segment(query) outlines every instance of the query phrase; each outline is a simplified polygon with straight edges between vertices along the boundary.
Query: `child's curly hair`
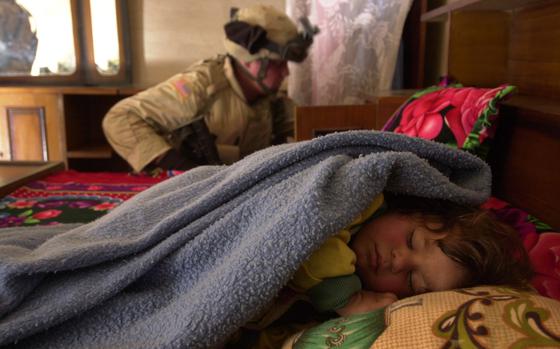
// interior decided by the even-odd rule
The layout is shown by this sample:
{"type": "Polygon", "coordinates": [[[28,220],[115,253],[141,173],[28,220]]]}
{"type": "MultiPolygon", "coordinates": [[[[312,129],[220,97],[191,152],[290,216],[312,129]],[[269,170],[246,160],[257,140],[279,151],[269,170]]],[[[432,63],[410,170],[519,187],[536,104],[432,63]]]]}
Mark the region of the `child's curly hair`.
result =
{"type": "Polygon", "coordinates": [[[435,230],[431,225],[429,229],[435,232],[449,232],[445,237],[437,241],[439,246],[445,254],[467,269],[469,274],[469,279],[463,287],[471,287],[477,285],[502,285],[524,290],[530,289],[529,281],[533,274],[529,258],[517,231],[508,225],[496,219],[491,212],[480,208],[456,204],[448,201],[387,194],[386,199],[390,210],[405,214],[417,215],[425,222],[435,222],[439,223],[435,230]]]}

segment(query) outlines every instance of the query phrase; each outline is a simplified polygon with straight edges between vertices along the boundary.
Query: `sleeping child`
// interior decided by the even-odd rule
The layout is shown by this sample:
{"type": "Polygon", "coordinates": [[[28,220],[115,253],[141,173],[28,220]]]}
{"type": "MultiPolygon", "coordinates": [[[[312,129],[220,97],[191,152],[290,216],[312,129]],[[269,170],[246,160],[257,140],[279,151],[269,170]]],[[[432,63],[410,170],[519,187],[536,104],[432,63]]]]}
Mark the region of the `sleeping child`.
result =
{"type": "MultiPolygon", "coordinates": [[[[347,316],[379,310],[401,298],[432,291],[440,291],[482,285],[503,285],[526,290],[532,272],[527,254],[516,231],[497,220],[488,212],[479,208],[460,205],[446,201],[385,194],[380,194],[351,224],[330,238],[302,264],[289,283],[289,288],[299,294],[305,294],[318,313],[347,316]]],[[[283,316],[271,326],[250,334],[252,344],[242,346],[254,348],[277,348],[289,334],[309,326],[304,324],[288,325],[283,316]]],[[[264,318],[272,319],[271,310],[264,318]]]]}
{"type": "Polygon", "coordinates": [[[322,312],[331,310],[342,316],[371,311],[389,304],[400,298],[432,291],[440,291],[483,284],[502,284],[525,289],[531,274],[531,269],[527,255],[520,239],[514,230],[493,218],[484,210],[440,201],[408,197],[389,196],[386,203],[382,194],[375,198],[372,204],[347,227],[328,239],[297,271],[290,284],[293,289],[306,293],[316,309],[322,312]]]}

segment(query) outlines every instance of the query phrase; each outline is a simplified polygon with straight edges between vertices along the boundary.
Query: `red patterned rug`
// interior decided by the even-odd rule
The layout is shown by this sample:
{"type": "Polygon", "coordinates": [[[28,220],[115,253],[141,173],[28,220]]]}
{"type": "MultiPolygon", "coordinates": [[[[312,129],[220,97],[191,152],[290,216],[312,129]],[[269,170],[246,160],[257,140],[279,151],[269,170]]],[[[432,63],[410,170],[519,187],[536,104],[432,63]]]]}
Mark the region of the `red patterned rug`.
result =
{"type": "Polygon", "coordinates": [[[150,174],[117,173],[107,172],[79,172],[71,170],[57,173],[36,181],[30,182],[4,197],[0,199],[0,227],[46,225],[65,223],[78,223],[89,222],[105,214],[136,194],[164,180],[181,173],[180,171],[162,171],[150,174]]]}

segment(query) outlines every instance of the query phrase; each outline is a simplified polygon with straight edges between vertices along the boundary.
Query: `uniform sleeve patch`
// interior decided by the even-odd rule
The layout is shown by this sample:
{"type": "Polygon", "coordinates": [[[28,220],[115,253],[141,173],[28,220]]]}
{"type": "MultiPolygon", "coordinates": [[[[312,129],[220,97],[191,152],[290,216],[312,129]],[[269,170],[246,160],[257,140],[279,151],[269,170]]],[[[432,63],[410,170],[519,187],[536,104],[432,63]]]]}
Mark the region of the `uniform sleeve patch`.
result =
{"type": "Polygon", "coordinates": [[[188,82],[182,79],[180,79],[173,82],[174,87],[181,97],[185,98],[189,96],[192,92],[190,87],[189,86],[188,82]]]}

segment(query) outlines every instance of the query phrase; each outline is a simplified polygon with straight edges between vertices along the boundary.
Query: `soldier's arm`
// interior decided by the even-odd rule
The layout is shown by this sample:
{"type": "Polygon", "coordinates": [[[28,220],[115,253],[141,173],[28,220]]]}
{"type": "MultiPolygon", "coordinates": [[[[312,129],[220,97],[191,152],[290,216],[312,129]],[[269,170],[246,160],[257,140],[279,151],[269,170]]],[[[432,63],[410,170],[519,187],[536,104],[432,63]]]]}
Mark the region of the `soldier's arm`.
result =
{"type": "Polygon", "coordinates": [[[172,147],[166,135],[179,128],[189,124],[198,119],[199,110],[203,109],[207,100],[206,86],[207,80],[203,75],[195,72],[187,72],[176,75],[152,88],[120,101],[108,112],[103,121],[103,129],[108,140],[117,153],[125,159],[132,166],[135,171],[140,171],[151,162],[169,151],[172,147]]]}

